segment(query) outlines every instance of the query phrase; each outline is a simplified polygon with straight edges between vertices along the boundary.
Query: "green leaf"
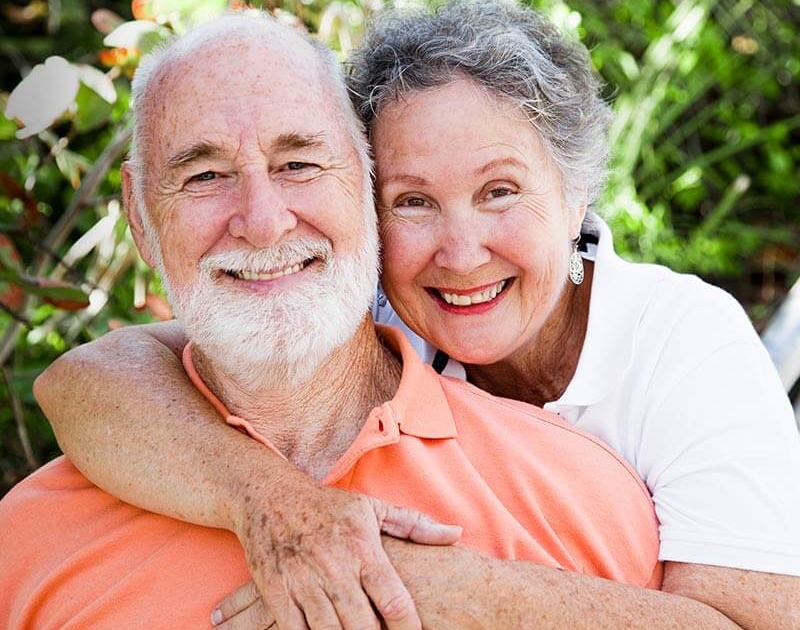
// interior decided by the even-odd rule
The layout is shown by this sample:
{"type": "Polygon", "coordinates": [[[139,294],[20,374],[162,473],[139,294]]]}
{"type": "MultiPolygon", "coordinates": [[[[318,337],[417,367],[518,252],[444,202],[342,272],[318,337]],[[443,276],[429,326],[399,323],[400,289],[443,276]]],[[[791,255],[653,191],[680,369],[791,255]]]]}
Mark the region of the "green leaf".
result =
{"type": "Polygon", "coordinates": [[[73,188],[77,189],[80,184],[81,177],[81,173],[87,171],[91,166],[90,162],[82,156],[67,149],[62,149],[55,154],[55,161],[61,173],[70,183],[73,188]]]}
{"type": "Polygon", "coordinates": [[[134,20],[122,24],[104,38],[103,42],[106,46],[130,49],[139,48],[144,54],[150,51],[154,45],[164,40],[170,34],[166,28],[148,20],[134,20]]]}
{"type": "Polygon", "coordinates": [[[177,24],[173,23],[173,26],[179,33],[184,31],[188,25],[193,24],[200,23],[219,15],[224,12],[228,5],[227,0],[159,0],[155,3],[155,7],[160,15],[167,15],[178,14],[180,18],[177,24]]]}
{"type": "Polygon", "coordinates": [[[0,96],[0,141],[12,140],[13,139],[18,128],[17,124],[12,120],[6,117],[4,113],[6,108],[7,96],[4,94],[0,96]]]}
{"type": "Polygon", "coordinates": [[[78,310],[86,307],[89,303],[88,295],[80,288],[64,281],[33,277],[18,272],[12,269],[0,268],[0,280],[22,288],[25,292],[40,297],[44,302],[65,310],[78,310]]]}
{"type": "Polygon", "coordinates": [[[80,310],[89,306],[89,299],[87,294],[80,288],[63,282],[47,280],[48,279],[36,279],[37,283],[36,288],[31,288],[29,284],[26,288],[28,292],[41,297],[43,301],[64,310],[80,310]]]}
{"type": "Polygon", "coordinates": [[[109,121],[113,110],[114,105],[81,82],[76,99],[77,110],[74,119],[74,124],[75,130],[81,133],[97,128],[109,121]]]}

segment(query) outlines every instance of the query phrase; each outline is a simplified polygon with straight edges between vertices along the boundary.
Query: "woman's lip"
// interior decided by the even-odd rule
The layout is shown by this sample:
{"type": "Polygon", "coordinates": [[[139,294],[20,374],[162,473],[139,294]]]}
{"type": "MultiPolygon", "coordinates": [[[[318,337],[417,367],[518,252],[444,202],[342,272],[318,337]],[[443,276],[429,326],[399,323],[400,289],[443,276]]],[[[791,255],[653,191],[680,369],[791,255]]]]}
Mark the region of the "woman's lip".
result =
{"type": "Polygon", "coordinates": [[[462,314],[479,314],[491,309],[504,297],[509,286],[513,285],[514,278],[513,277],[467,289],[448,289],[428,287],[427,291],[441,308],[448,312],[462,314]]]}
{"type": "Polygon", "coordinates": [[[465,288],[437,287],[428,287],[428,290],[432,290],[441,293],[447,293],[461,295],[469,295],[484,291],[504,281],[508,282],[511,278],[506,278],[497,281],[464,289],[465,288]]]}

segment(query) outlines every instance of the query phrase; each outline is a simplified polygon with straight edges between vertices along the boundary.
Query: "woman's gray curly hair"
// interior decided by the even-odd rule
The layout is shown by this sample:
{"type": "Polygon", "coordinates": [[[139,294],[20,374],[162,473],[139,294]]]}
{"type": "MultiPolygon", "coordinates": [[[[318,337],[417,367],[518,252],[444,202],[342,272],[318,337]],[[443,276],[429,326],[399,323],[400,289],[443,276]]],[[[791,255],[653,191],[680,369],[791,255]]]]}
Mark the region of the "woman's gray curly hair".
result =
{"type": "MultiPolygon", "coordinates": [[[[532,9],[499,0],[455,0],[430,11],[389,11],[378,17],[366,32],[362,43],[349,59],[349,86],[354,106],[369,130],[384,105],[395,101],[407,93],[445,85],[465,75],[494,96],[510,100],[518,105],[539,135],[562,175],[565,201],[571,209],[584,200],[591,205],[600,193],[605,179],[607,158],[607,131],[611,116],[610,109],[600,96],[601,86],[587,50],[582,44],[565,38],[553,23],[532,9]]],[[[478,120],[463,124],[479,124],[478,120]]]]}

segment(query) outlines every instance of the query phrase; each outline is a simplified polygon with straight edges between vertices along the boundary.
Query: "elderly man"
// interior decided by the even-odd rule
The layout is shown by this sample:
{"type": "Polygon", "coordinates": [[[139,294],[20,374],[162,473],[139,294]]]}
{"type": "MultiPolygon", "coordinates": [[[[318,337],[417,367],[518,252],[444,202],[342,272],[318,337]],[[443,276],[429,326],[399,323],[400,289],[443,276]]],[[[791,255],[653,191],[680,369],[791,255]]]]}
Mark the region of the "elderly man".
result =
{"type": "MultiPolygon", "coordinates": [[[[661,574],[655,518],[647,493],[629,467],[603,445],[539,409],[490,397],[462,382],[439,377],[416,357],[403,337],[392,329],[375,329],[367,312],[377,277],[377,233],[371,199],[366,145],[332,56],[299,35],[263,17],[237,15],[221,18],[188,34],[144,63],[134,82],[136,120],[131,159],[124,169],[124,194],[132,231],[143,257],[160,271],[174,308],[191,340],[182,357],[190,378],[227,421],[327,485],[371,495],[463,525],[462,545],[432,547],[386,538],[386,550],[408,586],[426,626],[482,621],[483,627],[531,627],[535,611],[526,598],[541,596],[530,584],[557,576],[555,568],[587,573],[638,586],[659,587],[661,574]]],[[[245,556],[235,536],[226,531],[187,524],[130,507],[93,486],[63,457],[23,481],[0,504],[0,625],[7,628],[186,628],[206,626],[214,603],[249,577],[245,556]]],[[[416,617],[386,623],[394,629],[419,626],[416,617]]],[[[453,537],[441,532],[426,541],[447,543],[453,537]]],[[[367,627],[370,622],[348,620],[347,627],[367,627]]]]}

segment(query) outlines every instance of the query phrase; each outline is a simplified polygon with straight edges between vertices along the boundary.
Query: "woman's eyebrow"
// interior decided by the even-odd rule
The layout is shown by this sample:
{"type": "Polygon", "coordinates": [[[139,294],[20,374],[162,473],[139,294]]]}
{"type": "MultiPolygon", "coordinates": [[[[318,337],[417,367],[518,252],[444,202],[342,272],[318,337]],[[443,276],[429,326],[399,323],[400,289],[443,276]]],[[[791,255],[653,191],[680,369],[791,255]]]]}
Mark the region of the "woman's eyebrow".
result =
{"type": "Polygon", "coordinates": [[[494,159],[486,163],[475,169],[474,174],[477,175],[482,175],[498,167],[503,166],[525,167],[526,165],[520,160],[514,157],[506,157],[494,159]]]}

